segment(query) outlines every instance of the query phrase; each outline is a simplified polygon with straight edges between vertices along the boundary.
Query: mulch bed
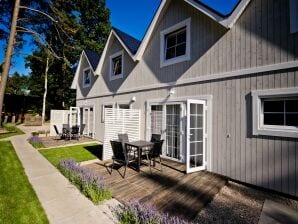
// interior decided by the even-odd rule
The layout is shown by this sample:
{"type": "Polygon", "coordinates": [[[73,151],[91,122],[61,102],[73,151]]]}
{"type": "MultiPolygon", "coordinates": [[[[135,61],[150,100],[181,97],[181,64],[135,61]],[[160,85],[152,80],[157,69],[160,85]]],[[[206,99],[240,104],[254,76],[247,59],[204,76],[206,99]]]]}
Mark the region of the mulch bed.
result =
{"type": "Polygon", "coordinates": [[[221,189],[221,191],[214,197],[213,201],[204,208],[199,214],[198,219],[198,223],[242,223],[257,224],[262,211],[262,207],[266,198],[276,202],[286,205],[294,209],[298,210],[298,201],[284,197],[280,196],[280,195],[263,191],[254,189],[231,181],[229,181],[227,185],[221,189]]]}
{"type": "Polygon", "coordinates": [[[71,144],[76,144],[92,142],[96,141],[96,140],[82,136],[82,137],[79,138],[79,140],[66,140],[60,139],[62,140],[56,140],[55,137],[41,137],[41,139],[45,148],[52,147],[56,147],[63,146],[71,144]]]}

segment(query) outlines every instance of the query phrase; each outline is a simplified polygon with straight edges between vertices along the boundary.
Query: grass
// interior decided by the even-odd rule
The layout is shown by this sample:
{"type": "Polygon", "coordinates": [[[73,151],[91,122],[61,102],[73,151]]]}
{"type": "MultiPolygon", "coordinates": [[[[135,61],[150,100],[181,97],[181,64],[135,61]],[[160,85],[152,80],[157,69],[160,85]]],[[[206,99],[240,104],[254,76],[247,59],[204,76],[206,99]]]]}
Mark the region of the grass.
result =
{"type": "Polygon", "coordinates": [[[86,161],[99,158],[101,157],[102,150],[102,146],[95,143],[91,144],[88,144],[72,146],[64,147],[49,149],[42,149],[38,151],[49,161],[55,166],[57,167],[60,161],[61,160],[72,159],[78,162],[86,161]]]}
{"type": "Polygon", "coordinates": [[[35,223],[48,223],[48,219],[33,189],[28,180],[20,161],[19,160],[12,145],[9,141],[0,142],[0,187],[0,223],[11,223],[9,224],[18,223],[28,224],[35,223]]]}
{"type": "Polygon", "coordinates": [[[7,138],[12,136],[24,134],[24,132],[18,128],[17,129],[16,125],[8,123],[7,124],[3,124],[3,127],[8,131],[10,132],[8,133],[1,133],[0,135],[0,139],[7,138]]]}

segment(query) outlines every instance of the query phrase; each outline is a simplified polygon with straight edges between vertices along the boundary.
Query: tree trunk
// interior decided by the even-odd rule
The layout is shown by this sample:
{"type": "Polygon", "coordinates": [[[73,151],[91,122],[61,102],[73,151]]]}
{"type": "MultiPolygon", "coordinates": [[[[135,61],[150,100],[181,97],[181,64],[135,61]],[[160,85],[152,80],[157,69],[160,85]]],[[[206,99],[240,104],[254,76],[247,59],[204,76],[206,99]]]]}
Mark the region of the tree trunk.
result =
{"type": "Polygon", "coordinates": [[[47,88],[48,78],[49,62],[49,56],[47,56],[46,63],[45,74],[44,91],[43,100],[42,115],[42,125],[44,125],[45,121],[45,116],[46,104],[47,88]]]}
{"type": "Polygon", "coordinates": [[[20,1],[22,0],[16,0],[15,3],[12,20],[10,32],[9,40],[5,56],[4,62],[2,75],[1,79],[0,90],[0,126],[2,126],[2,113],[4,97],[7,80],[10,66],[11,63],[11,59],[13,52],[15,42],[16,32],[17,21],[19,12],[20,5],[20,1]]]}

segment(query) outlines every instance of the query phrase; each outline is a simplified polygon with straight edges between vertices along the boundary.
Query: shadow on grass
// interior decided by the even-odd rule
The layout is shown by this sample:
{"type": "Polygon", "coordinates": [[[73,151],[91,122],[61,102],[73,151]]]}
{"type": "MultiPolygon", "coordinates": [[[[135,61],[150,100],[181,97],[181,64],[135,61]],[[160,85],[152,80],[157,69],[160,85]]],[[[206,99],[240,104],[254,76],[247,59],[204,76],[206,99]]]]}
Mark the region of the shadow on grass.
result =
{"type": "Polygon", "coordinates": [[[99,159],[102,160],[103,156],[103,145],[94,145],[92,146],[85,146],[84,148],[99,159]]]}

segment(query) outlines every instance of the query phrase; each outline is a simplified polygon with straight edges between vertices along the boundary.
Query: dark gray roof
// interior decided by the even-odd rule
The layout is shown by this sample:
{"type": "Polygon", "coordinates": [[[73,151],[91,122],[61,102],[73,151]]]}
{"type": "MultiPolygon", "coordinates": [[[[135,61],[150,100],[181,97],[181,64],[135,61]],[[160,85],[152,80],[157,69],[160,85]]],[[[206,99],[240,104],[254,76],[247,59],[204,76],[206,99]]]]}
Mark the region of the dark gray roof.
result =
{"type": "Polygon", "coordinates": [[[141,41],[120,30],[114,27],[112,28],[123,42],[132,54],[134,55],[137,51],[141,43],[141,41]]]}
{"type": "Polygon", "coordinates": [[[100,57],[101,55],[92,50],[86,49],[84,51],[94,71],[95,71],[100,59],[100,57]]]}

